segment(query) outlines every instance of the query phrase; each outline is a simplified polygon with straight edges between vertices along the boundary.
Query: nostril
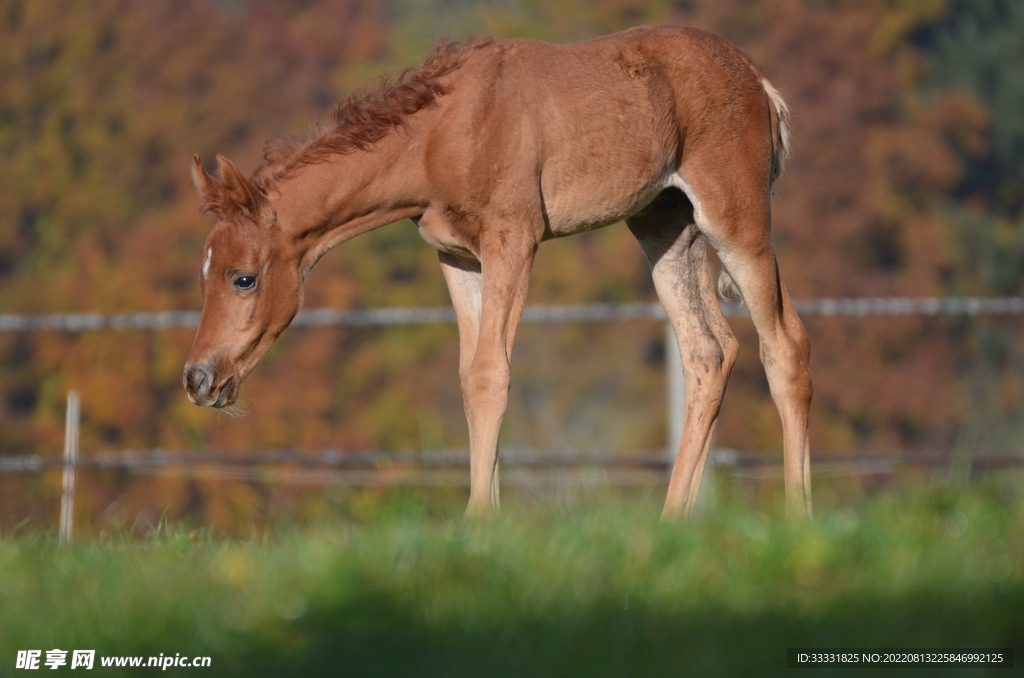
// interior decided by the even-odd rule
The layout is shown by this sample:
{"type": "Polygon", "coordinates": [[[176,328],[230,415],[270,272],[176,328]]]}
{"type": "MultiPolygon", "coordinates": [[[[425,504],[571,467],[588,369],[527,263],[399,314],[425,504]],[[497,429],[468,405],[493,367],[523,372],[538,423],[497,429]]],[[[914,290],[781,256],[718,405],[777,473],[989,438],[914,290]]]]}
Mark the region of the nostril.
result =
{"type": "Polygon", "coordinates": [[[188,390],[199,395],[205,395],[209,388],[212,381],[207,371],[202,366],[192,366],[186,370],[186,386],[188,390]]]}

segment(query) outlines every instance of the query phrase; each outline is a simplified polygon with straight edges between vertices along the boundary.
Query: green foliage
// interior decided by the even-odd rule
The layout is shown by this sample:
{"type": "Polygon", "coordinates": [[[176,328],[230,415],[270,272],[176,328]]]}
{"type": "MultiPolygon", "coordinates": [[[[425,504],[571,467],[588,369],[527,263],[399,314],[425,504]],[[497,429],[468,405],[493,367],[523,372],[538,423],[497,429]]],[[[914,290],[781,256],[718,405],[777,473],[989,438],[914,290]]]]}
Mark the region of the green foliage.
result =
{"type": "Polygon", "coordinates": [[[982,213],[951,209],[949,216],[949,226],[954,238],[956,274],[951,283],[953,293],[1001,296],[1020,296],[1024,291],[1024,228],[1013,220],[988,213],[982,213]]]}
{"type": "Polygon", "coordinates": [[[1017,216],[1024,207],[1024,121],[1020,113],[1024,108],[1024,6],[1013,0],[953,0],[943,18],[918,35],[931,61],[931,87],[966,87],[978,95],[985,105],[989,113],[988,152],[977,153],[964,176],[960,192],[965,195],[980,193],[1001,213],[1017,216]]]}
{"type": "MultiPolygon", "coordinates": [[[[950,194],[959,200],[945,207],[952,252],[947,287],[950,292],[980,295],[1015,296],[1024,293],[1024,123],[1019,113],[1024,107],[1024,5],[1007,0],[951,1],[942,16],[920,28],[915,37],[930,65],[921,88],[929,94],[957,88],[977,98],[983,115],[973,115],[973,124],[963,117],[949,128],[952,145],[960,157],[963,172],[950,194]]],[[[1024,405],[1014,386],[1024,377],[1024,362],[1019,357],[1016,324],[978,320],[953,322],[952,332],[966,339],[961,345],[966,351],[958,360],[972,405],[957,444],[968,449],[1016,449],[1024,440],[1020,423],[1024,405]]]]}
{"type": "MultiPolygon", "coordinates": [[[[882,494],[858,506],[821,511],[813,524],[790,524],[750,508],[710,513],[692,524],[658,524],[656,503],[646,500],[586,502],[568,509],[519,504],[494,523],[477,526],[437,516],[431,503],[410,501],[354,505],[350,520],[234,541],[165,526],[139,542],[112,535],[96,543],[61,547],[45,537],[4,538],[0,544],[0,669],[6,674],[18,649],[93,648],[100,655],[210,655],[215,675],[322,675],[340,668],[353,675],[650,675],[762,675],[784,671],[786,647],[1017,647],[1024,630],[1019,612],[1024,601],[1024,518],[1018,484],[999,481],[969,488],[942,486],[882,494]]],[[[901,675],[962,675],[963,667],[902,670],[901,675]]]]}

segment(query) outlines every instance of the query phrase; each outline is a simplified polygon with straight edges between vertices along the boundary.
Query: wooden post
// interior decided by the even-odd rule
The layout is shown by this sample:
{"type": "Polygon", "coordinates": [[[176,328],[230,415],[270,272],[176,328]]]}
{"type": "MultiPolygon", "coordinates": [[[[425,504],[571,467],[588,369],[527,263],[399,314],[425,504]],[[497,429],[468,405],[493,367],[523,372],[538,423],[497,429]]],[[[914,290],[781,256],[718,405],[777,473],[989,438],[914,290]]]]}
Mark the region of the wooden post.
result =
{"type": "Polygon", "coordinates": [[[75,492],[75,470],[77,462],[79,430],[80,407],[78,394],[71,390],[68,394],[67,404],[64,455],[63,484],[60,525],[60,543],[70,543],[73,539],[74,498],[75,492]]]}
{"type": "Polygon", "coordinates": [[[674,462],[681,442],[685,409],[685,384],[679,348],[676,336],[671,323],[666,323],[665,346],[665,355],[667,394],[667,415],[668,429],[667,452],[670,462],[674,462]]]}

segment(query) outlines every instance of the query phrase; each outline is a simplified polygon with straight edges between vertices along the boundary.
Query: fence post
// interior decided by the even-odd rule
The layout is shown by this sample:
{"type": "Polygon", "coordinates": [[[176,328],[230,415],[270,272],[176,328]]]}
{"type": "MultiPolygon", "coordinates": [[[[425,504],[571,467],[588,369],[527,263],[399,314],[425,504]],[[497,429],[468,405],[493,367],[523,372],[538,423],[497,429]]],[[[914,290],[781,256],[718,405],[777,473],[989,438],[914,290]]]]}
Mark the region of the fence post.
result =
{"type": "Polygon", "coordinates": [[[667,454],[670,462],[674,461],[678,450],[682,435],[685,404],[685,385],[679,347],[673,326],[669,321],[666,325],[665,344],[665,356],[667,392],[667,415],[668,429],[667,454]]]}
{"type": "Polygon", "coordinates": [[[60,543],[70,543],[73,539],[73,527],[75,484],[75,471],[77,462],[80,410],[78,393],[72,390],[68,392],[66,417],[62,497],[61,506],[60,529],[60,543]]]}

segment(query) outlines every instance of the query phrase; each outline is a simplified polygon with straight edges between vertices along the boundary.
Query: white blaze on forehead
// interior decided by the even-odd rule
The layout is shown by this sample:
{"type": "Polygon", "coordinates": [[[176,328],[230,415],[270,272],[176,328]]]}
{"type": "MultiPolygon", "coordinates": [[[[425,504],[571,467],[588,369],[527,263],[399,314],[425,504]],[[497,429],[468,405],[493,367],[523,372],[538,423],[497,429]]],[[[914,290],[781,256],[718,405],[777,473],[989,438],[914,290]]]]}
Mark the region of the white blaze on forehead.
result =
{"type": "Polygon", "coordinates": [[[202,274],[204,279],[206,279],[208,275],[212,257],[212,248],[208,248],[205,259],[202,268],[202,274]]]}

